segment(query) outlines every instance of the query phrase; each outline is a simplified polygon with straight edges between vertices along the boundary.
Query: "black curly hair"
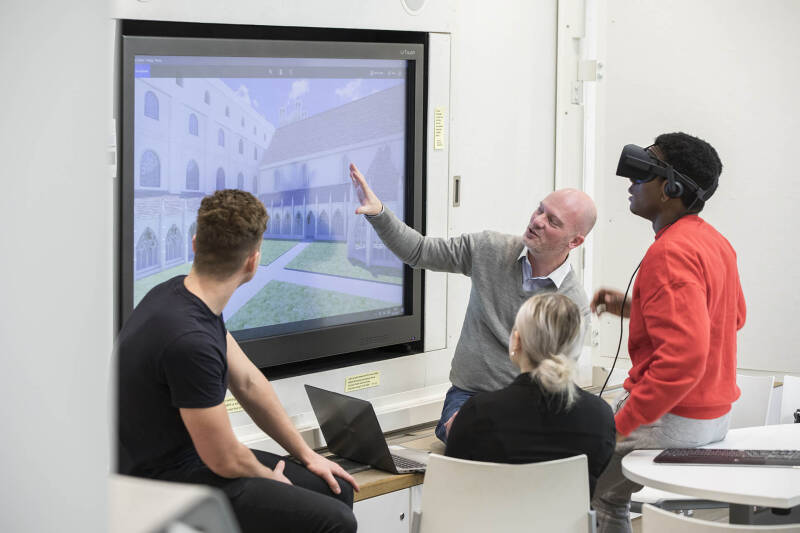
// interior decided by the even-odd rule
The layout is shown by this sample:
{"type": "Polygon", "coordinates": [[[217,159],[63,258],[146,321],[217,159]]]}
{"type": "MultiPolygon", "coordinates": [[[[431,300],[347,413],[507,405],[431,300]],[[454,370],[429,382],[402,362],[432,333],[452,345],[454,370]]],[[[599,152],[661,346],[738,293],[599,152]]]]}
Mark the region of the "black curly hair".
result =
{"type": "MultiPolygon", "coordinates": [[[[677,171],[687,176],[698,184],[701,188],[710,192],[709,198],[717,190],[718,180],[722,170],[722,163],[715,149],[707,142],[701,139],[682,132],[660,134],[654,141],[665,162],[669,163],[677,171]]],[[[684,193],[681,198],[685,206],[695,213],[702,211],[705,202],[698,200],[694,192],[685,187],[684,193]]]]}

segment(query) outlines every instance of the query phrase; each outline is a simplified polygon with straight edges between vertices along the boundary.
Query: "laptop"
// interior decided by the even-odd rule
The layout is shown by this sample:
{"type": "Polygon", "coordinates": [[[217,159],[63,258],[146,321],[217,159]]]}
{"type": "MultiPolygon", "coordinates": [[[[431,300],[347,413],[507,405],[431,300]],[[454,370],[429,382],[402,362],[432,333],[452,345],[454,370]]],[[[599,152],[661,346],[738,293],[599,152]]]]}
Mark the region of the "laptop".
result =
{"type": "Polygon", "coordinates": [[[311,386],[305,385],[307,394],[323,435],[331,452],[343,458],[397,474],[425,471],[429,452],[393,446],[391,451],[386,441],[371,403],[364,400],[311,386]]]}

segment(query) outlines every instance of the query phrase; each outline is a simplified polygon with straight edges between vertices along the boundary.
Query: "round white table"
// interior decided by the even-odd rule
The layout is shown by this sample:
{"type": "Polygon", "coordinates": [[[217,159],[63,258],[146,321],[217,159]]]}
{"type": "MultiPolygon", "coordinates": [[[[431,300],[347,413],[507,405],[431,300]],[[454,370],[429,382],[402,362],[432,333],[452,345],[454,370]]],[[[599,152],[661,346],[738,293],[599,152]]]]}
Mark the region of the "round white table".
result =
{"type": "MultiPolygon", "coordinates": [[[[622,471],[627,478],[646,486],[703,499],[726,502],[731,504],[731,521],[743,511],[735,506],[757,506],[786,509],[800,506],[800,467],[727,466],[653,463],[653,458],[663,450],[636,450],[622,459],[622,471]]],[[[800,424],[783,424],[730,430],[724,440],[703,447],[710,448],[747,449],[800,449],[800,424]]]]}

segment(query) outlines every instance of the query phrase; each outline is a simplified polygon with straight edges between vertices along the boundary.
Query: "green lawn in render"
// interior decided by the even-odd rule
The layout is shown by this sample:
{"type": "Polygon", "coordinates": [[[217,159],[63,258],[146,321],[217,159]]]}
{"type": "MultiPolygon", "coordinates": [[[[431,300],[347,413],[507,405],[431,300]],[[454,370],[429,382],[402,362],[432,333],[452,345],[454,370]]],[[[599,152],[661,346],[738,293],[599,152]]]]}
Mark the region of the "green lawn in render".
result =
{"type": "Polygon", "coordinates": [[[145,295],[155,286],[175,276],[188,274],[192,263],[184,263],[140,279],[134,282],[134,307],[138,304],[145,295]]]}
{"type": "MultiPolygon", "coordinates": [[[[178,275],[185,275],[189,273],[191,263],[184,263],[179,265],[145,277],[134,282],[134,306],[136,306],[146,294],[150,290],[155,286],[169,279],[178,275]]],[[[263,240],[261,246],[261,254],[260,265],[267,266],[296,245],[300,241],[294,240],[263,240]]]]}
{"type": "Polygon", "coordinates": [[[261,253],[260,266],[267,266],[296,245],[300,241],[294,240],[274,240],[268,239],[262,241],[261,248],[261,253]]]}
{"type": "Polygon", "coordinates": [[[374,267],[368,268],[358,262],[354,264],[347,258],[347,243],[339,242],[315,242],[310,244],[284,268],[372,281],[401,285],[402,281],[402,270],[388,267],[374,267]]]}
{"type": "Polygon", "coordinates": [[[246,304],[237,311],[226,323],[228,330],[235,330],[284,323],[385,308],[397,305],[396,303],[346,294],[334,291],[314,288],[273,280],[266,285],[246,304]]]}

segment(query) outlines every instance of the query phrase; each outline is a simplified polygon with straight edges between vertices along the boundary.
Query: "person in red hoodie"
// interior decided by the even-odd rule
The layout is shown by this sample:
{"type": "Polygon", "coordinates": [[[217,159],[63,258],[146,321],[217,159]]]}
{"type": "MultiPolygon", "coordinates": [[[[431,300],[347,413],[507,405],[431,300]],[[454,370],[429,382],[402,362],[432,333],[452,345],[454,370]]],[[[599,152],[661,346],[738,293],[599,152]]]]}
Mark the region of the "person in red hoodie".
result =
{"type": "Polygon", "coordinates": [[[628,395],[616,406],[617,444],[614,456],[598,481],[592,503],[597,513],[600,533],[630,532],[630,495],[642,487],[626,479],[621,470],[621,459],[633,449],[701,446],[723,439],[727,433],[731,406],[741,393],[736,384],[736,333],[745,323],[746,310],[734,249],[721,233],[697,215],[717,188],[722,165],[715,149],[705,141],[684,133],[667,133],[657,137],[654,144],[646,148],[628,144],[623,150],[617,174],[630,180],[630,212],[650,221],[656,237],[642,260],[631,298],[614,289],[602,288],[595,293],[590,307],[597,313],[608,312],[630,318],[628,348],[632,366],[623,386],[628,395]]]}

